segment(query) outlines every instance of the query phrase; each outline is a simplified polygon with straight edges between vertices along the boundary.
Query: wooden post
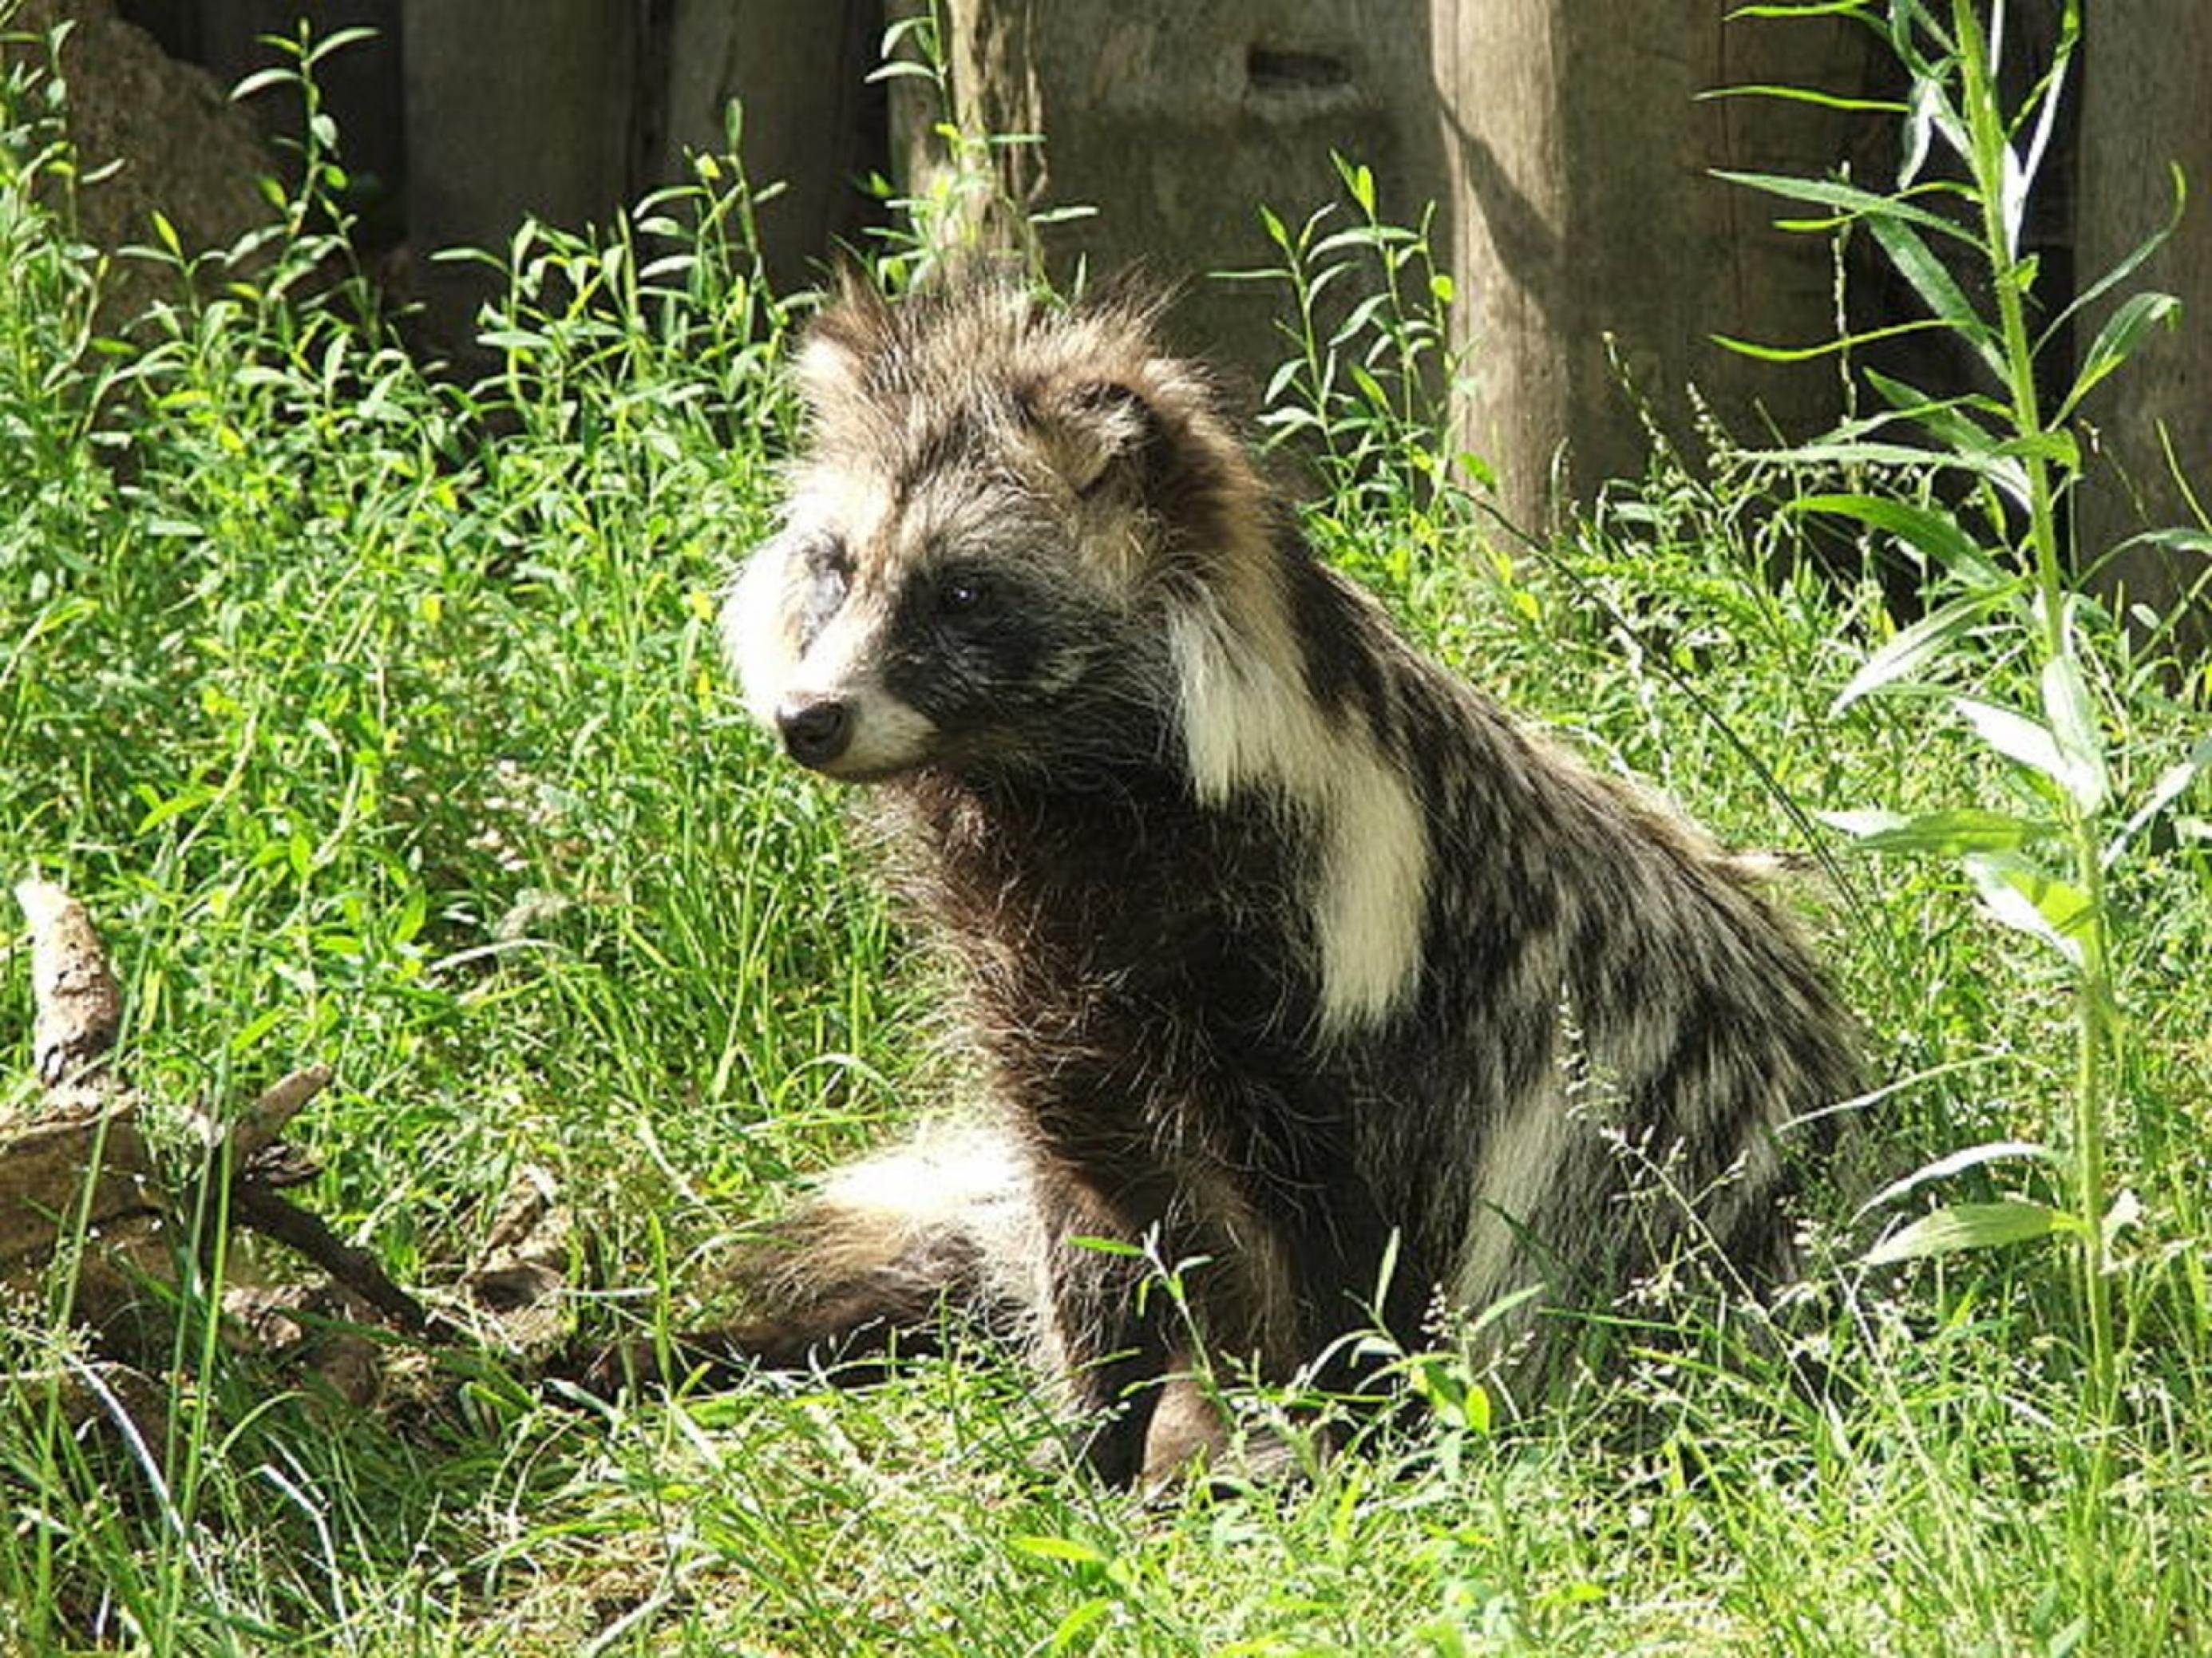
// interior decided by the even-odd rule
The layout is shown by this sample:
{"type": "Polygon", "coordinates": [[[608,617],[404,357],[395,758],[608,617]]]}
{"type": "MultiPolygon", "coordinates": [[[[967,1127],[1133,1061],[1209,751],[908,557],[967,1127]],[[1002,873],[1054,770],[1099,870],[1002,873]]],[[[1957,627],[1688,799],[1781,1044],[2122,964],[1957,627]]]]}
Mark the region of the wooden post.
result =
{"type": "Polygon", "coordinates": [[[1756,445],[1772,429],[1801,439],[1831,424],[1842,404],[1833,362],[1783,368],[1716,346],[1713,334],[1795,347],[1832,337],[1837,320],[1831,254],[1823,239],[1776,230],[1778,203],[1711,176],[1713,169],[1823,173],[1874,136],[1868,120],[1801,104],[1703,95],[1729,86],[1776,82],[1848,93],[1863,89],[1873,63],[1862,34],[1835,20],[1727,21],[1727,6],[1639,0],[1596,6],[1573,0],[1436,0],[1436,78],[1448,133],[1464,338],[1474,344],[1477,387],[1464,438],[1498,470],[1508,513],[1526,527],[1542,528],[1559,498],[1584,501],[1605,478],[1640,474],[1650,444],[1613,360],[1673,435],[1686,435],[1692,381],[1728,428],[1756,445]]]}
{"type": "Polygon", "coordinates": [[[568,229],[607,222],[630,196],[633,106],[638,39],[636,8],[617,0],[406,0],[403,11],[410,236],[418,257],[417,275],[434,338],[448,350],[465,350],[474,338],[476,311],[491,290],[489,276],[478,264],[432,261],[431,253],[453,246],[504,249],[524,217],[533,215],[568,229]]]}
{"type": "MultiPolygon", "coordinates": [[[[1873,64],[1865,34],[1834,19],[1726,22],[1727,7],[1680,0],[1233,0],[1199,9],[1155,0],[951,0],[951,56],[963,113],[979,131],[1041,131],[1044,149],[1005,151],[1001,165],[1015,192],[1100,210],[1047,240],[1062,269],[1079,252],[1101,269],[1136,258],[1192,286],[1176,317],[1189,343],[1261,381],[1287,349],[1274,325],[1281,292],[1210,283],[1205,272],[1270,262],[1255,211],[1265,202],[1291,222],[1339,192],[1332,150],[1372,167],[1389,215],[1410,223],[1433,201],[1435,247],[1459,283],[1458,338],[1472,349],[1476,391],[1462,437],[1499,471],[1510,514],[1534,527],[1550,515],[1555,477],[1579,500],[1607,477],[1641,472],[1648,442],[1633,400],[1617,383],[1613,353],[1670,430],[1688,433],[1692,381],[1724,420],[1753,442],[1823,429],[1842,404],[1833,364],[1786,369],[1732,355],[1710,342],[1715,332],[1796,346],[1835,332],[1834,283],[1826,241],[1774,230],[1773,207],[1709,175],[1713,167],[1819,173],[1880,135],[1878,120],[1801,104],[1700,98],[1727,85],[1780,81],[1846,94],[1864,88],[1873,64]]],[[[911,170],[915,121],[899,121],[911,170]]]]}
{"type": "MultiPolygon", "coordinates": [[[[1024,205],[1096,207],[1097,216],[1051,228],[1043,244],[1054,273],[1064,278],[1080,258],[1097,275],[1135,263],[1182,290],[1170,322],[1179,343],[1259,386],[1290,349],[1276,319],[1287,314],[1287,293],[1276,286],[1212,282],[1210,272],[1267,266],[1279,261],[1259,218],[1264,203],[1292,225],[1342,194],[1331,152],[1371,167],[1391,216],[1411,222],[1428,200],[1439,204],[1438,251],[1449,248],[1450,212],[1430,65],[1426,0],[947,0],[948,48],[962,123],[975,133],[1042,135],[1043,146],[1006,146],[994,152],[1006,191],[1024,205]]],[[[910,82],[898,82],[892,141],[911,185],[927,179],[938,157],[930,124],[951,112],[918,107],[910,82]]]]}
{"type": "MultiPolygon", "coordinates": [[[[2086,25],[2076,219],[2076,282],[2087,287],[2169,218],[2172,203],[2172,164],[2179,164],[2188,179],[2189,208],[2172,240],[2117,293],[2156,288],[2178,295],[2184,307],[2178,331],[2160,333],[2086,403],[2084,415],[2094,446],[2091,470],[2075,514],[2079,558],[2094,564],[2142,529],[2195,523],[2166,461],[2162,430],[2200,504],[2212,510],[2212,100],[2204,82],[2212,62],[2212,7],[2201,0],[2133,0],[2090,8],[2086,25]]],[[[2160,612],[2172,608],[2212,567],[2203,554],[2168,554],[2146,546],[2104,566],[2105,585],[2160,612]]],[[[2112,306],[2109,301],[2076,323],[2077,351],[2087,351],[2112,306]]]]}
{"type": "Polygon", "coordinates": [[[813,282],[838,241],[858,241],[874,209],[856,182],[885,167],[883,88],[869,83],[883,23],[879,0],[674,0],[666,27],[666,116],[659,153],[649,158],[659,179],[684,179],[684,152],[717,154],[726,147],[726,113],[733,99],[743,105],[742,160],[755,189],[778,188],[757,210],[764,257],[771,284],[784,292],[813,282]]]}

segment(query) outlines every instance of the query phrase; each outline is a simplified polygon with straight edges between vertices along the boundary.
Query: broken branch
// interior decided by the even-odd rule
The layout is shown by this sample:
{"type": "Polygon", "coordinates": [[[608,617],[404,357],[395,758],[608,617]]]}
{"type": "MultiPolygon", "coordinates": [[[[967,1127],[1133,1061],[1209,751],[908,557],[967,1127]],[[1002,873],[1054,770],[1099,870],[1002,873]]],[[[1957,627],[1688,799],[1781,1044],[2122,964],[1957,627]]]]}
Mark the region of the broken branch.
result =
{"type": "Polygon", "coordinates": [[[247,1174],[234,1177],[230,1190],[231,1212],[240,1223],[289,1247],[330,1274],[333,1279],[390,1319],[404,1333],[419,1339],[435,1339],[439,1333],[422,1304],[392,1281],[368,1252],[343,1242],[321,1218],[294,1205],[256,1176],[247,1174]]]}
{"type": "Polygon", "coordinates": [[[51,1090],[85,1074],[114,1046],[120,1026],[121,994],[98,935],[83,908],[57,884],[33,878],[19,882],[14,893],[31,926],[33,982],[36,1012],[33,1030],[33,1065],[41,1084],[51,1090]]]}

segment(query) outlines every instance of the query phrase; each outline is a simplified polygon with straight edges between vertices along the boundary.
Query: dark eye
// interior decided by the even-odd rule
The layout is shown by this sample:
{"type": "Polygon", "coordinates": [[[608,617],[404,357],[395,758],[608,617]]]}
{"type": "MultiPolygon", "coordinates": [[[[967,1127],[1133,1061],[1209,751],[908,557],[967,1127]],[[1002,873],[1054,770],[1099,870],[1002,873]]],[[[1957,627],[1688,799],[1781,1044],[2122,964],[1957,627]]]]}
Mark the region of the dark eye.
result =
{"type": "Polygon", "coordinates": [[[841,537],[827,537],[808,544],[804,556],[808,572],[818,578],[835,580],[841,587],[849,581],[852,568],[851,554],[841,537]]]}
{"type": "Polygon", "coordinates": [[[981,580],[972,575],[960,574],[948,577],[940,582],[935,593],[939,612],[951,617],[973,615],[984,608],[989,598],[989,589],[981,580]]]}

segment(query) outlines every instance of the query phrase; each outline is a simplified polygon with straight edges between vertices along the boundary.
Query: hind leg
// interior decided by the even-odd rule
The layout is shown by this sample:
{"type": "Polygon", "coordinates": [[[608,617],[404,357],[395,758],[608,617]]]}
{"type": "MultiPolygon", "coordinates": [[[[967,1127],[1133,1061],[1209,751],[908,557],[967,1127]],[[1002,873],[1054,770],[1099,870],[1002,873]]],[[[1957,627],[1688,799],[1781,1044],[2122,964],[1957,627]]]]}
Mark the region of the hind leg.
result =
{"type": "Polygon", "coordinates": [[[878,1378],[894,1358],[937,1352],[949,1328],[1013,1339],[1024,1329],[1034,1236],[1026,1170],[1006,1142],[985,1131],[927,1137],[832,1173],[817,1193],[738,1261],[733,1278],[744,1315],[729,1325],[616,1344],[583,1367],[583,1379],[599,1388],[642,1380],[670,1386],[700,1377],[725,1382],[759,1370],[830,1372],[840,1382],[860,1383],[878,1378]]]}
{"type": "Polygon", "coordinates": [[[601,1389],[642,1382],[670,1388],[696,1380],[724,1385],[760,1370],[826,1374],[842,1383],[859,1385],[881,1379],[896,1360],[939,1352],[947,1329],[967,1326],[994,1333],[1006,1321],[981,1301],[973,1249],[959,1238],[933,1239],[876,1265],[820,1276],[805,1254],[778,1246],[756,1254],[741,1266],[738,1278],[755,1311],[732,1323],[622,1341],[600,1352],[584,1374],[586,1383],[601,1389]]]}

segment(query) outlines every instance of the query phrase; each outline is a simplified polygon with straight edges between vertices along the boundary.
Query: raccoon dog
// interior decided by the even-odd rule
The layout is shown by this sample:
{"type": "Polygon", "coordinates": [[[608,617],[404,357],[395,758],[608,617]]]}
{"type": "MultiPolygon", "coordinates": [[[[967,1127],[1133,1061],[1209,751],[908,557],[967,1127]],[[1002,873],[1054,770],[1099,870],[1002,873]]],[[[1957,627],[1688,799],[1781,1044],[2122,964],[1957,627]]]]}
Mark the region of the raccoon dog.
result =
{"type": "Polygon", "coordinates": [[[1270,1378],[1361,1391],[1357,1332],[1381,1327],[1413,1346],[1439,1305],[1480,1310],[1525,1289],[1520,1345],[1556,1355],[1567,1325],[1535,1308],[1602,1308],[1686,1252],[1721,1262],[1728,1282],[1769,1284],[1789,1264],[1789,1171],[1823,1148],[1818,1113],[1855,1091],[1849,1028],[1796,937],[1741,866],[1665,809],[1559,753],[1407,646],[1370,599],[1316,560],[1249,457],[1206,374],[1162,348],[1152,301],[1121,293],[1060,310],[1000,280],[971,277],[893,303],[851,283],[809,329],[796,365],[811,421],[781,531],[750,556],[727,601],[725,633],[750,708],[800,765],[869,791],[903,847],[902,882],[957,966],[987,1103],[970,1122],[834,1174],[750,1265],[751,1318],[695,1350],[776,1366],[876,1354],[937,1329],[948,1306],[1020,1341],[1066,1392],[1089,1464],[1116,1484],[1140,1474],[1163,1383],[1202,1347],[1270,1378]],[[1144,1254],[1102,1239],[1193,1267],[1182,1308],[1144,1288],[1144,1254]]]}

